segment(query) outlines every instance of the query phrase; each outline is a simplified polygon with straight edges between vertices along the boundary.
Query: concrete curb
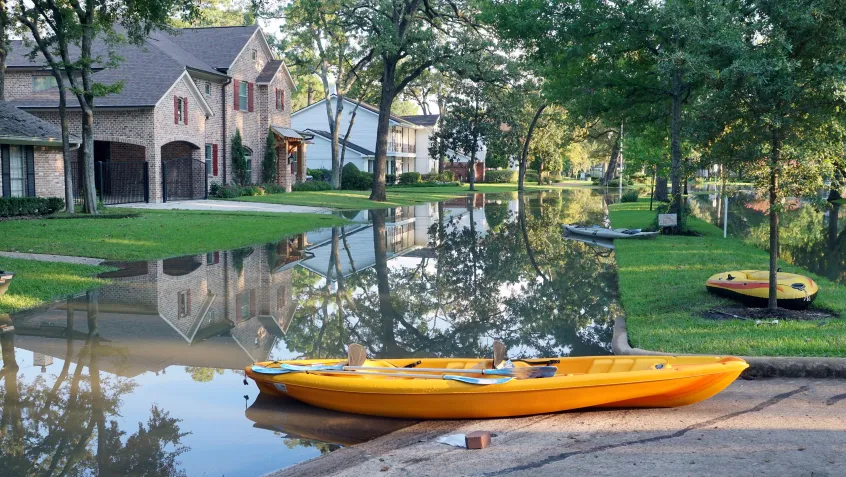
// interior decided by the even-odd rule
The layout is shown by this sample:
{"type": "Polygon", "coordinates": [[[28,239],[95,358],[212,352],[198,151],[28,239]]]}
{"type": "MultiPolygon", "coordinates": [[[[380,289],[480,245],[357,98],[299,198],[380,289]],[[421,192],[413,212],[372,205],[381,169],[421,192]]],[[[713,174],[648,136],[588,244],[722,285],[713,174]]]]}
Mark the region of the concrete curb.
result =
{"type": "MultiPolygon", "coordinates": [[[[837,378],[846,379],[846,358],[781,357],[741,357],[749,363],[750,367],[742,375],[748,377],[822,378],[837,378]]],[[[615,321],[612,342],[612,351],[618,355],[652,355],[671,356],[675,354],[634,348],[629,345],[625,318],[619,316],[615,321]]]]}
{"type": "Polygon", "coordinates": [[[97,258],[59,255],[15,252],[0,252],[0,257],[4,257],[16,259],[22,259],[38,261],[55,262],[88,265],[97,266],[102,265],[105,259],[97,258]]]}

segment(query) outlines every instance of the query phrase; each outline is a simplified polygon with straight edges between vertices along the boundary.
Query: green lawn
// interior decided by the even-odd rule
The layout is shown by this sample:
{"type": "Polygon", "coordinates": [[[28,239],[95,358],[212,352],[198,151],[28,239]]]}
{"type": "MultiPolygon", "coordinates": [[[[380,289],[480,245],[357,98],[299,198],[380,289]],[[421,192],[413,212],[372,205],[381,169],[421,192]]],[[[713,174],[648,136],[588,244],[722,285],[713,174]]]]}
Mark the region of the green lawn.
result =
{"type": "MultiPolygon", "coordinates": [[[[424,203],[448,200],[466,195],[469,191],[469,186],[410,187],[394,186],[387,188],[387,202],[375,202],[369,200],[370,191],[359,191],[341,190],[310,192],[296,192],[258,196],[247,196],[228,200],[293,205],[323,207],[342,210],[357,210],[414,205],[424,203]]],[[[517,184],[476,184],[476,191],[482,193],[489,193],[512,192],[517,190],[517,184]]],[[[526,190],[541,190],[554,188],[554,186],[538,186],[534,184],[526,184],[526,190]]]]}
{"type": "Polygon", "coordinates": [[[0,299],[0,313],[9,313],[38,306],[48,301],[64,296],[72,295],[101,285],[106,282],[93,276],[109,268],[92,266],[50,262],[44,262],[0,257],[0,270],[7,270],[16,274],[8,290],[0,299]]]}
{"type": "MultiPolygon", "coordinates": [[[[756,326],[754,321],[717,321],[701,318],[701,312],[734,303],[711,295],[705,289],[705,282],[712,274],[735,269],[768,269],[768,253],[739,239],[723,239],[721,229],[690,216],[688,226],[702,233],[704,237],[679,237],[663,236],[647,241],[619,240],[615,242],[619,276],[620,299],[626,313],[629,337],[632,346],[667,352],[773,356],[846,356],[846,287],[785,263],[780,264],[784,270],[811,276],[820,285],[820,292],[813,306],[841,313],[841,318],[818,321],[781,321],[778,325],[756,326]]],[[[648,199],[640,202],[610,205],[610,218],[614,227],[634,228],[649,226],[654,212],[648,212],[648,199]]]]}
{"type": "Polygon", "coordinates": [[[129,213],[140,212],[140,217],[111,219],[102,218],[15,220],[0,223],[0,250],[93,257],[117,260],[148,260],[237,248],[242,246],[275,241],[285,236],[323,227],[341,224],[344,219],[328,215],[234,212],[230,213],[195,211],[147,211],[109,209],[110,213],[129,213]]]}

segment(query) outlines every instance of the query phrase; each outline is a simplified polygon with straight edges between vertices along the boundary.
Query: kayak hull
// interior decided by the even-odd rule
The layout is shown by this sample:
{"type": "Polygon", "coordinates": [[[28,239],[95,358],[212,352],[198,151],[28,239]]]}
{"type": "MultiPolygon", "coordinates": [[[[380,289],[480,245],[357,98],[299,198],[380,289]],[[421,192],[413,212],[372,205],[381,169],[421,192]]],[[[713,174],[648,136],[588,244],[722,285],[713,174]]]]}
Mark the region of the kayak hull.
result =
{"type": "MultiPolygon", "coordinates": [[[[293,398],[318,407],[350,413],[418,419],[464,419],[509,417],[548,413],[592,407],[671,407],[692,404],[718,393],[736,379],[748,365],[740,358],[704,357],[648,357],[607,357],[561,358],[557,374],[550,378],[512,380],[504,384],[476,385],[438,379],[415,379],[296,373],[277,375],[258,374],[248,367],[247,375],[254,380],[263,393],[293,398]]],[[[483,360],[433,359],[424,361],[425,367],[468,367],[483,360]]],[[[415,360],[385,360],[398,367],[415,360]]],[[[328,363],[324,360],[311,363],[328,363]]],[[[302,365],[310,362],[296,361],[302,365]]]]}
{"type": "MultiPolygon", "coordinates": [[[[741,302],[746,306],[760,308],[768,306],[769,288],[769,272],[757,270],[739,270],[726,272],[714,275],[707,280],[706,287],[711,293],[741,302]]],[[[816,298],[819,290],[818,286],[815,281],[806,276],[782,272],[777,272],[777,302],[779,307],[796,310],[803,310],[808,308],[816,298]]]]}
{"type": "Polygon", "coordinates": [[[568,233],[589,237],[614,240],[615,239],[651,239],[657,237],[658,232],[640,232],[632,234],[623,232],[624,229],[618,229],[614,230],[600,227],[589,227],[569,225],[565,225],[564,228],[568,233]]]}

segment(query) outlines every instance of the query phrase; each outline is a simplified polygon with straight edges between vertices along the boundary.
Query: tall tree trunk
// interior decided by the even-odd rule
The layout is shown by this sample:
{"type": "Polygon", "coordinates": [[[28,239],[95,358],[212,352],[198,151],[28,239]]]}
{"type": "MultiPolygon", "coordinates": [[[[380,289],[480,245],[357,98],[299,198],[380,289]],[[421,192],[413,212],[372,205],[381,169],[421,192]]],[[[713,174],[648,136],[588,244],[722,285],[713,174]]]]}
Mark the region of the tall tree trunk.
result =
{"type": "Polygon", "coordinates": [[[769,286],[768,309],[773,310],[777,309],[777,277],[779,250],[779,215],[777,207],[779,195],[779,181],[778,170],[781,151],[781,140],[777,131],[773,131],[771,141],[771,147],[769,191],[769,214],[770,220],[769,243],[769,252],[770,256],[769,267],[769,286]]]}
{"type": "Polygon", "coordinates": [[[96,193],[95,176],[93,126],[93,110],[87,106],[83,106],[82,111],[82,143],[81,147],[82,155],[82,165],[84,170],[83,179],[83,187],[84,201],[83,212],[94,215],[98,214],[97,205],[98,198],[96,193]]]}
{"type": "Polygon", "coordinates": [[[518,178],[518,191],[524,191],[524,183],[527,166],[527,161],[529,145],[537,122],[540,116],[547,106],[546,104],[542,104],[537,110],[530,125],[524,144],[519,165],[518,178]]]}
{"type": "Polygon", "coordinates": [[[77,95],[82,111],[82,146],[84,175],[83,186],[85,199],[83,211],[95,216],[98,212],[98,208],[94,172],[94,141],[93,137],[94,115],[94,97],[92,75],[92,48],[94,36],[94,12],[95,4],[94,0],[85,0],[85,10],[75,7],[82,33],[80,53],[82,89],[77,95]]]}
{"type": "MultiPolygon", "coordinates": [[[[681,166],[681,109],[683,96],[682,73],[677,67],[672,71],[671,98],[670,139],[672,198],[671,210],[679,215],[682,213],[681,166]]],[[[681,223],[681,217],[679,217],[679,223],[681,223]]]]}
{"type": "MultiPolygon", "coordinates": [[[[442,91],[442,84],[439,81],[437,93],[437,100],[439,115],[437,122],[437,129],[442,131],[443,124],[443,120],[445,113],[445,98],[442,91]]],[[[443,174],[446,160],[446,152],[440,139],[439,140],[436,135],[436,141],[438,141],[438,145],[437,149],[438,153],[438,174],[443,174]]]]}
{"type": "Polygon", "coordinates": [[[618,166],[619,158],[619,137],[613,144],[609,160],[608,166],[600,182],[600,184],[604,186],[609,184],[616,174],[618,166]]]}
{"type": "Polygon", "coordinates": [[[375,259],[374,267],[376,272],[379,307],[381,317],[380,336],[383,347],[383,353],[387,356],[397,356],[400,350],[396,342],[395,327],[397,320],[397,313],[391,301],[388,266],[387,265],[387,242],[385,222],[386,211],[382,209],[371,210],[371,215],[373,226],[373,232],[375,259]]]}
{"type": "Polygon", "coordinates": [[[385,178],[386,170],[388,137],[390,129],[389,125],[391,108],[396,92],[395,84],[396,78],[396,62],[387,60],[384,65],[382,80],[381,94],[379,104],[379,115],[377,129],[373,184],[370,200],[382,202],[386,201],[385,178]]]}
{"type": "Polygon", "coordinates": [[[67,95],[61,75],[54,71],[54,75],[57,80],[57,84],[59,92],[59,112],[61,131],[64,174],[66,211],[69,214],[75,214],[74,191],[74,184],[71,149],[70,147],[69,128],[66,99],[67,95]]]}
{"type": "Polygon", "coordinates": [[[669,202],[669,197],[668,182],[666,177],[658,176],[657,181],[655,187],[654,195],[654,199],[661,202],[669,202]]]}

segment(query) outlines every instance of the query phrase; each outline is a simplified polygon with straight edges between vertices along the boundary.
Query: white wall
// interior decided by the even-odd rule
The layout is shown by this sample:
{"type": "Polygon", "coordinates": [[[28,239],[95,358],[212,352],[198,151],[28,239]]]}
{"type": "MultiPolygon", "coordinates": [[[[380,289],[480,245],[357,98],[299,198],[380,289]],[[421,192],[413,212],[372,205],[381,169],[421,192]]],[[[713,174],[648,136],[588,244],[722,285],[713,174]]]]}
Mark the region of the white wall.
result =
{"type": "Polygon", "coordinates": [[[433,128],[421,128],[416,131],[416,147],[415,170],[423,174],[427,174],[437,172],[437,159],[432,160],[429,156],[430,135],[433,131],[433,128]]]}
{"type": "MultiPolygon", "coordinates": [[[[314,139],[312,140],[313,144],[309,144],[307,150],[307,167],[311,169],[323,168],[331,170],[331,145],[330,141],[319,136],[315,135],[314,139]]],[[[345,155],[345,164],[352,163],[362,171],[367,171],[367,163],[360,154],[353,150],[347,149],[345,155]]]]}

